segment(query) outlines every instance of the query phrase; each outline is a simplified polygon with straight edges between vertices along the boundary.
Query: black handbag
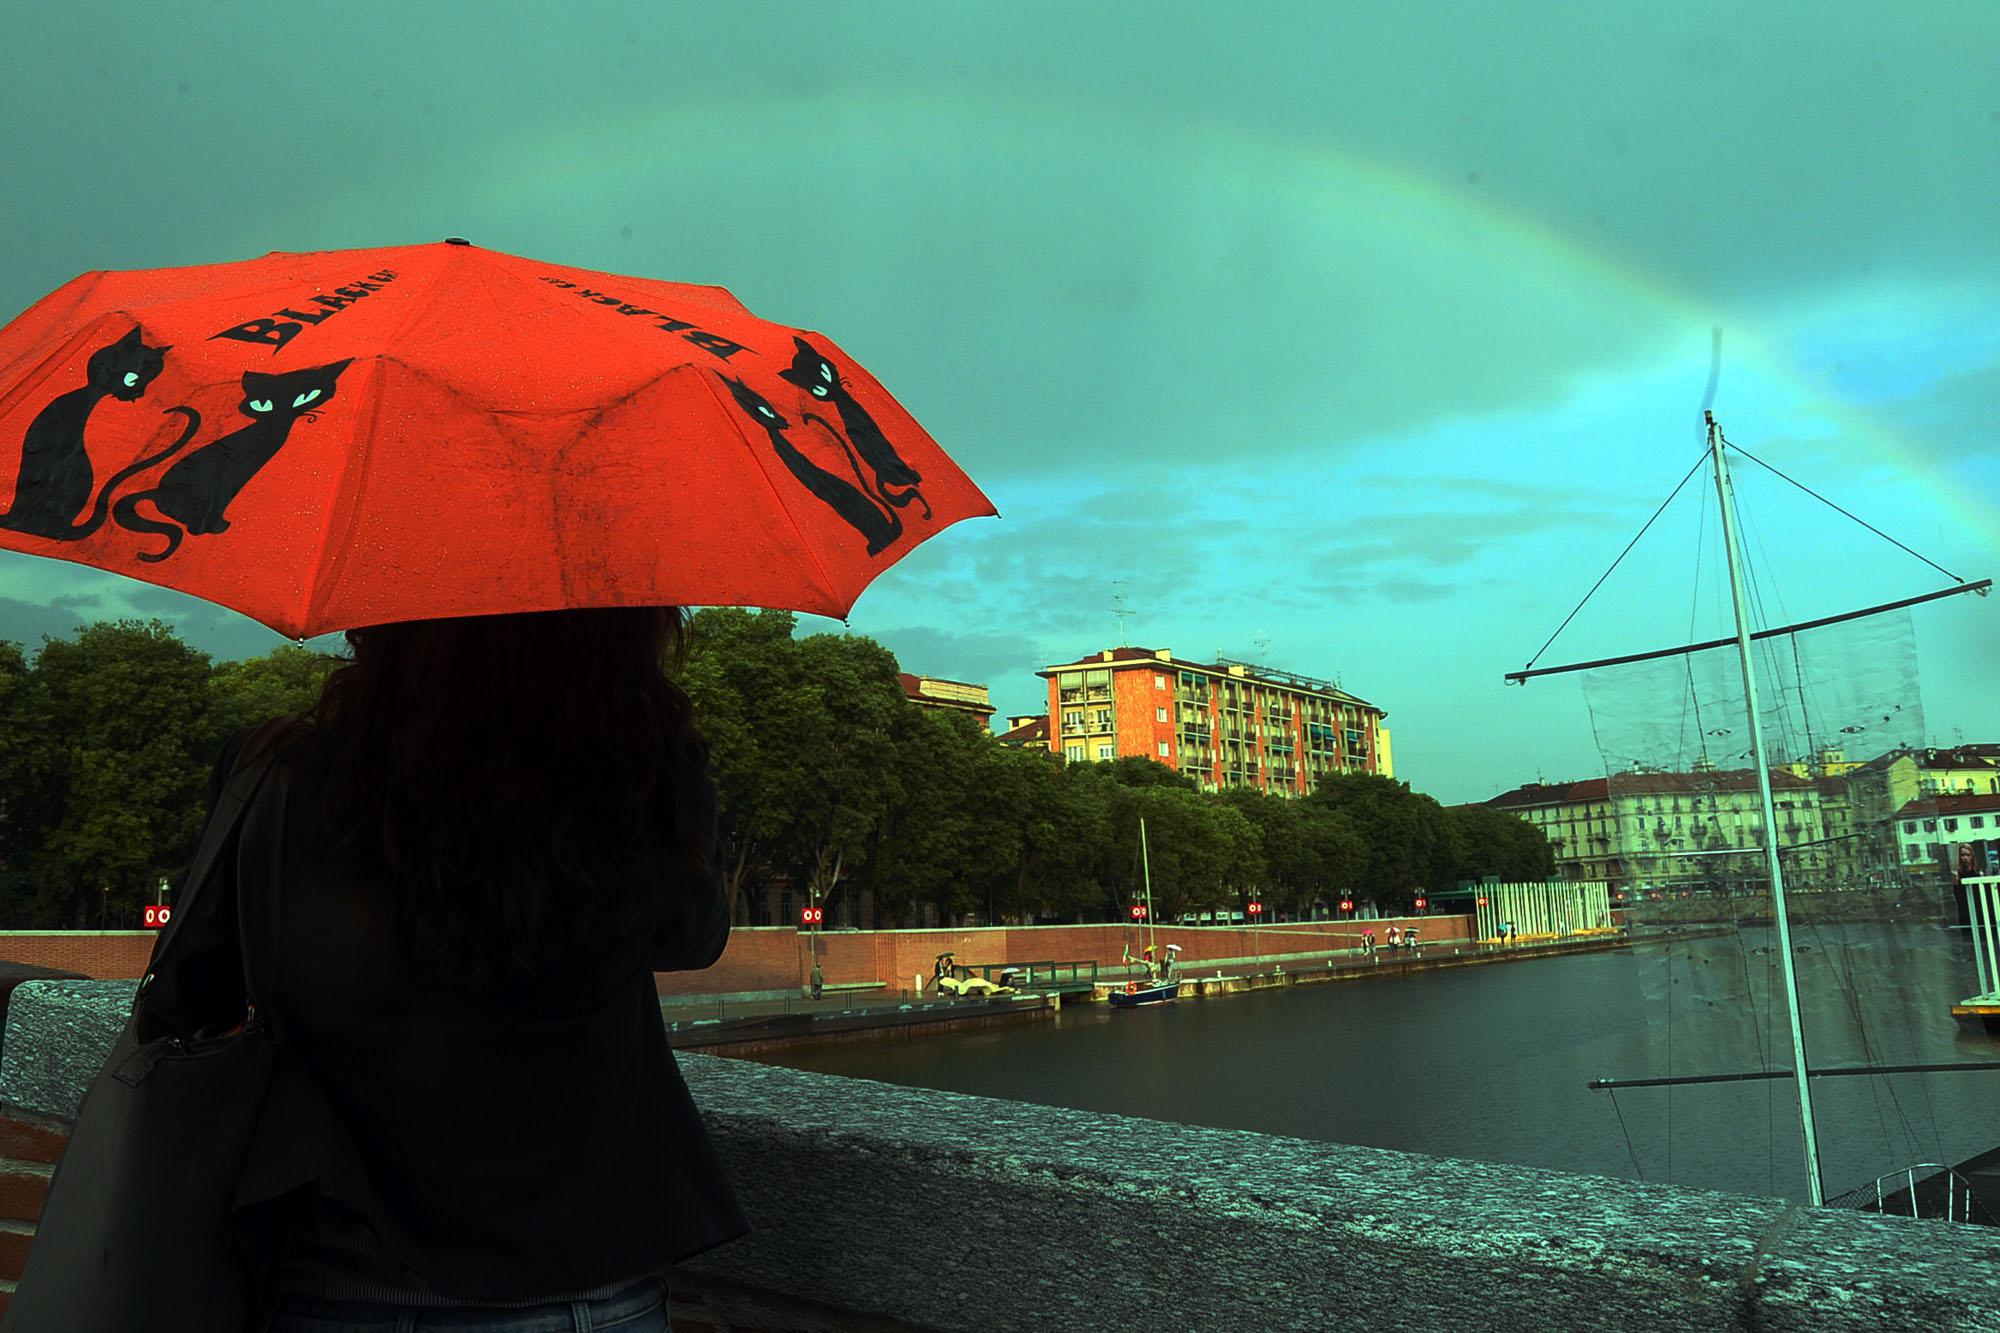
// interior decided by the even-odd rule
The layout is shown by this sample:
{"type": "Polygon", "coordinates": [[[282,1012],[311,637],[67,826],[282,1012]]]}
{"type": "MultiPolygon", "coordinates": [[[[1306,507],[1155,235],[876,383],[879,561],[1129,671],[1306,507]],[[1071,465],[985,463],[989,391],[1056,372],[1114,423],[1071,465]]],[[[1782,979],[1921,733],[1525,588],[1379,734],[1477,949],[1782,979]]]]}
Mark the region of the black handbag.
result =
{"type": "Polygon", "coordinates": [[[238,1180],[271,1083],[278,1052],[269,1013],[258,1008],[260,969],[252,968],[250,906],[277,868],[283,823],[283,784],[258,802],[288,723],[261,726],[245,741],[213,811],[170,924],[155,949],[153,967],[174,950],[173,927],[204,888],[237,829],[238,930],[247,1007],[239,1026],[142,1040],[153,969],[137,988],[130,1017],[85,1098],[51,1185],[21,1279],[0,1325],[0,1333],[219,1333],[243,1333],[258,1307],[251,1266],[230,1232],[238,1180]]]}

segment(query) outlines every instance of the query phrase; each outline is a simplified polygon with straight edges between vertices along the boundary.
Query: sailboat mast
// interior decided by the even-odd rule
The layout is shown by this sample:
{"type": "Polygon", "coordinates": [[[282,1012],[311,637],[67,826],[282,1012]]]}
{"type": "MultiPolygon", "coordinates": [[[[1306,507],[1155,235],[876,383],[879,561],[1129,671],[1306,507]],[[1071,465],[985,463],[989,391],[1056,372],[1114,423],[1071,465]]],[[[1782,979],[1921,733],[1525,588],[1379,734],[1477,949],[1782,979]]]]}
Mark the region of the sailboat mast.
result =
{"type": "Polygon", "coordinates": [[[1752,745],[1752,756],[1760,791],[1764,833],[1763,840],[1771,886],[1774,917],[1783,972],[1810,1200],[1815,1207],[1823,1204],[1823,1198],[1790,932],[1777,840],[1777,824],[1761,729],[1749,620],[1741,570],[1741,556],[1731,500],[1732,490],[1720,432],[1711,412],[1703,412],[1715,471],[1752,745]]]}
{"type": "Polygon", "coordinates": [[[1150,874],[1144,818],[1139,820],[1142,846],[1142,870],[1144,877],[1148,930],[1148,947],[1152,947],[1154,943],[1153,908],[1150,892],[1150,874]]]}

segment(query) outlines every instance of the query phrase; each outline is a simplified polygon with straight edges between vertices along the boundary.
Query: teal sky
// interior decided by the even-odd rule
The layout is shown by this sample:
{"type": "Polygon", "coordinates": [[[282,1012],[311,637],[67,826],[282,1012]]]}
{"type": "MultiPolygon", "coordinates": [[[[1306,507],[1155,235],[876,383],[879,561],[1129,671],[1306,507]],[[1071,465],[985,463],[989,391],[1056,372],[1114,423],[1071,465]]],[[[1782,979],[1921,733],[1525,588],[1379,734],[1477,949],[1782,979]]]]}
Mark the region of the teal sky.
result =
{"type": "MultiPolygon", "coordinates": [[[[920,548],[865,593],[849,623],[895,648],[907,669],[988,683],[1004,713],[1038,709],[1037,667],[1119,642],[1112,597],[1122,582],[1130,641],[1206,660],[1219,652],[1327,678],[1388,709],[1399,775],[1450,802],[1600,771],[1580,690],[1566,679],[1505,687],[1695,460],[1712,325],[1726,330],[1717,414],[1730,438],[1967,579],[2000,574],[2000,78],[2000,10],[1986,3],[1772,9],[1715,4],[1175,5],[934,4],[538,5],[14,6],[0,15],[8,205],[0,232],[0,320],[81,272],[464,237],[491,248],[607,270],[727,286],[759,315],[827,332],[872,371],[982,485],[1004,516],[958,525],[920,548]]],[[[1750,547],[1772,620],[1806,618],[1943,587],[1948,580],[1851,523],[1746,468],[1750,547]]],[[[1544,664],[1645,649],[1724,632],[1713,563],[1692,484],[1543,658],[1544,664]]],[[[279,638],[232,612],[70,565],[0,552],[0,636],[30,642],[101,616],[158,615],[225,657],[266,650],[279,638]]],[[[2000,601],[1961,597],[1916,613],[1925,703],[1933,740],[2000,740],[2000,601]]]]}

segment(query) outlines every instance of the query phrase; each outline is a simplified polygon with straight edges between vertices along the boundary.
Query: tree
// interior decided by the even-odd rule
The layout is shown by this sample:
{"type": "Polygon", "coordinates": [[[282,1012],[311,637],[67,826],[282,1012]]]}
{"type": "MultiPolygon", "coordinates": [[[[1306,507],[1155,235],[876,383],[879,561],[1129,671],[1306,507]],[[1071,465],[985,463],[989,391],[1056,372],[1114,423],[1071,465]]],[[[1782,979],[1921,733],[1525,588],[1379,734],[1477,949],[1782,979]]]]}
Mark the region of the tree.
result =
{"type": "Polygon", "coordinates": [[[1102,909],[1108,897],[1102,870],[1111,836],[1111,809],[1107,785],[1089,775],[1088,765],[1065,765],[1059,756],[1045,750],[1015,750],[999,748],[1004,768],[1025,791],[1025,801],[1020,807],[1022,848],[1013,900],[1019,910],[1081,920],[1102,909]]]}
{"type": "Polygon", "coordinates": [[[1554,854],[1543,832],[1519,817],[1480,804],[1449,807],[1444,812],[1451,826],[1456,854],[1455,880],[1476,880],[1494,876],[1505,882],[1541,882],[1554,876],[1554,854]]]}
{"type": "Polygon", "coordinates": [[[209,694],[209,657],[183,644],[162,622],[125,621],[88,626],[74,641],[49,640],[34,665],[37,691],[63,771],[64,803],[36,859],[35,916],[70,926],[131,917],[167,874],[184,870],[202,830],[204,788],[216,755],[215,711],[209,694]]]}
{"type": "Polygon", "coordinates": [[[865,867],[856,868],[873,895],[877,910],[891,920],[910,919],[918,905],[928,900],[946,919],[989,906],[989,892],[1009,866],[993,867],[991,858],[1006,851],[979,848],[999,825],[983,787],[979,748],[993,748],[970,717],[946,715],[905,703],[891,722],[901,799],[884,809],[873,827],[865,867]]]}
{"type": "Polygon", "coordinates": [[[902,797],[895,760],[894,723],[906,704],[896,680],[896,661],[880,644],[860,636],[818,635],[796,640],[791,612],[724,609],[702,611],[692,618],[689,653],[679,678],[696,703],[698,724],[711,744],[713,768],[724,818],[727,866],[737,922],[752,920],[750,890],[784,874],[814,893],[822,904],[848,880],[849,868],[866,849],[880,819],[902,797]]]}
{"type": "Polygon", "coordinates": [[[1451,887],[1452,846],[1446,833],[1442,808],[1433,798],[1412,792],[1407,783],[1374,774],[1332,774],[1320,780],[1308,802],[1346,817],[1361,838],[1363,857],[1355,887],[1378,904],[1406,905],[1421,890],[1451,887]]]}
{"type": "Polygon", "coordinates": [[[42,850],[49,833],[61,817],[67,786],[67,771],[48,718],[41,688],[19,644],[0,640],[0,920],[17,924],[54,925],[37,917],[33,906],[42,850]]]}
{"type": "Polygon", "coordinates": [[[264,656],[217,664],[210,675],[215,701],[215,725],[224,737],[241,728],[253,726],[276,716],[304,717],[315,707],[326,676],[344,662],[342,658],[316,652],[294,644],[283,644],[264,656]]]}

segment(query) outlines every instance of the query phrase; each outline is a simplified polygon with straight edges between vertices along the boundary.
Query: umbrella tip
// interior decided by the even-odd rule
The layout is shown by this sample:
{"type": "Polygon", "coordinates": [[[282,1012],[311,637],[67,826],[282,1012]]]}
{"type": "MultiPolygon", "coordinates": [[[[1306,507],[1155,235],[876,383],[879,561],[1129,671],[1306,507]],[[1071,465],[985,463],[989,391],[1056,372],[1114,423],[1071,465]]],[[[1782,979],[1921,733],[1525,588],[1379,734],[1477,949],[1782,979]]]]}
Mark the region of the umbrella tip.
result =
{"type": "Polygon", "coordinates": [[[472,245],[470,241],[464,238],[454,236],[445,238],[444,243],[453,245],[466,246],[472,245]]]}

